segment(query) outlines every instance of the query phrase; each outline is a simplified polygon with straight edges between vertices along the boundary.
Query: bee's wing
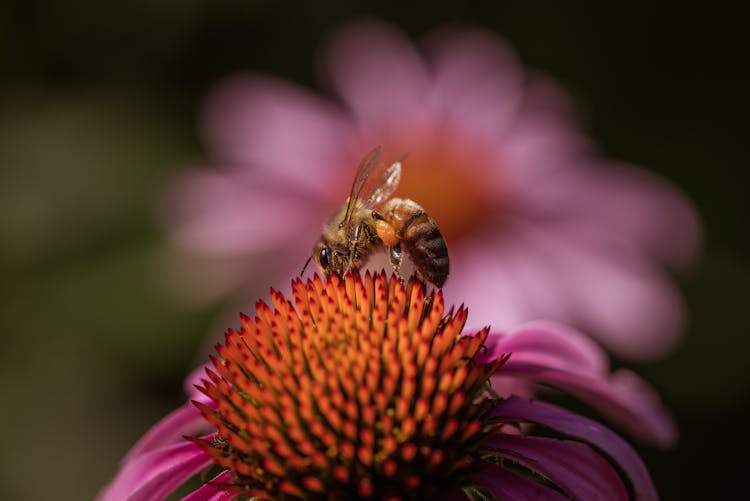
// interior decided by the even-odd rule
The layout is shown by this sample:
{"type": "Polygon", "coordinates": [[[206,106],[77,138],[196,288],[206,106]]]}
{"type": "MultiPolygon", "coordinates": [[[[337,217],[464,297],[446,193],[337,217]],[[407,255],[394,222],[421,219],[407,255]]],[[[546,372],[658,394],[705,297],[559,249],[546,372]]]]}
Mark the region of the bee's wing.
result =
{"type": "Polygon", "coordinates": [[[380,206],[395,192],[400,182],[402,158],[392,164],[386,168],[382,162],[377,172],[373,172],[360,197],[363,199],[365,207],[374,209],[380,206]]]}
{"type": "Polygon", "coordinates": [[[347,203],[346,211],[340,226],[346,226],[350,221],[358,200],[367,208],[375,208],[385,202],[396,189],[400,181],[401,167],[401,159],[387,167],[380,159],[381,148],[378,146],[369,152],[363,159],[358,168],[347,203]]]}

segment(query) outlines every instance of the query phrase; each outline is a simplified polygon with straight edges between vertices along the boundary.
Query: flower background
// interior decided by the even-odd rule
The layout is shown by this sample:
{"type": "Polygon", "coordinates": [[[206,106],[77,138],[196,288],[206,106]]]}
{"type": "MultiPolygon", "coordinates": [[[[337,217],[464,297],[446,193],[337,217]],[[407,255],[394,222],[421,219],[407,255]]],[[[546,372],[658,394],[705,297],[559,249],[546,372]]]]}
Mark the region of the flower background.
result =
{"type": "Polygon", "coordinates": [[[608,156],[644,166],[668,179],[691,196],[704,220],[706,241],[698,267],[680,278],[690,312],[688,336],[671,357],[648,364],[627,363],[653,383],[676,414],[683,438],[675,452],[640,450],[664,499],[695,498],[727,492],[740,480],[740,455],[750,444],[750,433],[743,427],[749,415],[750,375],[744,358],[750,345],[750,323],[745,308],[750,292],[750,244],[746,227],[748,172],[746,122],[750,73],[743,59],[741,16],[726,9],[659,6],[629,2],[618,5],[582,2],[573,10],[551,1],[469,7],[449,2],[366,2],[357,7],[338,0],[311,8],[302,2],[166,0],[105,5],[89,0],[6,2],[0,8],[0,194],[0,332],[2,336],[0,387],[5,400],[0,417],[5,436],[0,454],[0,499],[89,499],[110,478],[125,450],[156,420],[183,400],[181,384],[208,329],[214,329],[221,306],[196,309],[171,299],[159,277],[161,234],[153,214],[165,180],[205,153],[195,126],[203,97],[221,77],[238,70],[264,71],[315,89],[318,84],[315,62],[320,41],[355,16],[376,15],[417,36],[445,23],[480,25],[509,40],[525,66],[546,72],[572,94],[588,132],[608,156]]]}

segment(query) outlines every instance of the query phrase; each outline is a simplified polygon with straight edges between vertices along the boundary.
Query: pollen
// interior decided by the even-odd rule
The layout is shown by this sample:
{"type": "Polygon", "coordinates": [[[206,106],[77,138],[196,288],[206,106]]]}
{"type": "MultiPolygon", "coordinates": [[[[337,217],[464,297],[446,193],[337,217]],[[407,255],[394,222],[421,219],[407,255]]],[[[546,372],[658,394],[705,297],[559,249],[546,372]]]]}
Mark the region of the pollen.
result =
{"type": "Polygon", "coordinates": [[[378,236],[384,243],[386,245],[390,247],[395,247],[399,242],[399,238],[396,232],[394,227],[386,221],[378,220],[375,225],[375,228],[378,236]]]}
{"type": "Polygon", "coordinates": [[[192,439],[207,451],[219,466],[231,471],[233,482],[225,488],[252,497],[280,499],[426,499],[451,486],[461,485],[472,472],[475,445],[489,432],[486,419],[490,398],[486,391],[488,378],[505,362],[505,355],[489,363],[475,363],[489,332],[486,328],[473,335],[461,335],[468,314],[464,307],[446,312],[441,290],[427,294],[423,282],[367,273],[363,277],[358,274],[292,282],[292,300],[272,289],[271,304],[258,302],[254,317],[242,315],[239,330],[228,330],[199,388],[213,403],[196,405],[217,432],[212,439],[192,439]]]}

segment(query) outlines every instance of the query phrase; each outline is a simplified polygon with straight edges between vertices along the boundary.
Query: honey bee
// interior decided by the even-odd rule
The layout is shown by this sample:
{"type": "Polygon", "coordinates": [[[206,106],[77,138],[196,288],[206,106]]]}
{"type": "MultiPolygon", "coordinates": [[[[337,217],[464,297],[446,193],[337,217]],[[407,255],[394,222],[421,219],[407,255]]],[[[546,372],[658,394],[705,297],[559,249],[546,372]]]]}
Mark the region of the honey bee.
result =
{"type": "Polygon", "coordinates": [[[359,165],[349,196],[340,209],[336,211],[325,225],[320,238],[315,244],[303,271],[312,258],[327,278],[334,272],[341,275],[347,272],[359,269],[364,260],[373,252],[384,247],[388,250],[390,264],[399,276],[404,252],[414,264],[416,276],[423,281],[428,281],[441,288],[449,274],[449,259],[446,243],[435,221],[415,202],[409,199],[389,198],[395,191],[400,181],[403,157],[389,166],[380,161],[380,147],[376,147],[366,155],[359,165]]]}

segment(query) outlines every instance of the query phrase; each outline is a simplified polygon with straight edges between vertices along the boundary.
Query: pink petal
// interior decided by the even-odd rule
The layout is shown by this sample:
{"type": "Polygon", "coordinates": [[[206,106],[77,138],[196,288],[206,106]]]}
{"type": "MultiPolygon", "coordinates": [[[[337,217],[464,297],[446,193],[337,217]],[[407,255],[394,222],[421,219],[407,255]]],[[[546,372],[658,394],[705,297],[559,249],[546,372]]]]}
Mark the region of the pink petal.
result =
{"type": "Polygon", "coordinates": [[[635,451],[620,437],[605,427],[596,422],[553,405],[536,401],[530,401],[517,397],[511,397],[498,405],[493,411],[492,416],[502,420],[518,420],[545,426],[563,434],[586,442],[609,457],[626,476],[634,495],[635,499],[644,501],[657,500],[658,496],[647,469],[635,451]]]}
{"type": "MultiPolygon", "coordinates": [[[[700,245],[701,231],[699,218],[694,207],[684,195],[664,179],[636,167],[588,157],[575,167],[541,180],[525,194],[523,203],[537,214],[547,213],[557,217],[561,224],[578,231],[584,230],[600,239],[606,239],[658,259],[666,264],[676,267],[685,267],[695,261],[700,245]],[[602,231],[605,227],[611,231],[602,231]]],[[[599,245],[597,241],[589,241],[594,245],[599,245]]]]}
{"type": "Polygon", "coordinates": [[[428,41],[429,59],[432,64],[436,101],[439,105],[442,119],[453,128],[459,128],[464,134],[483,139],[489,143],[495,143],[510,127],[522,101],[523,91],[523,71],[511,49],[490,32],[479,30],[468,30],[455,32],[445,31],[434,36],[428,41]]]}
{"type": "Polygon", "coordinates": [[[494,434],[483,440],[481,447],[490,449],[500,455],[524,466],[548,479],[560,488],[573,499],[628,499],[627,493],[620,477],[609,462],[587,445],[574,441],[549,438],[499,434],[494,434]]]}
{"type": "Polygon", "coordinates": [[[225,470],[204,484],[199,488],[188,495],[182,498],[182,501],[229,501],[240,496],[240,494],[223,490],[220,485],[233,482],[231,471],[225,470]]]}
{"type": "Polygon", "coordinates": [[[210,364],[204,364],[192,370],[183,383],[183,389],[188,396],[188,400],[196,400],[207,404],[213,400],[208,397],[195,386],[201,385],[202,381],[206,374],[206,369],[212,365],[210,364]]]}
{"type": "Polygon", "coordinates": [[[197,435],[203,432],[210,431],[210,427],[197,408],[190,402],[186,402],[156,423],[146,434],[142,436],[130,450],[125,457],[122,464],[126,464],[146,453],[172,444],[185,442],[182,437],[189,435],[197,435]]]}
{"type": "Polygon", "coordinates": [[[527,83],[524,106],[524,113],[532,115],[545,115],[554,119],[565,128],[580,128],[576,125],[580,122],[577,104],[571,98],[570,94],[564,89],[551,77],[541,72],[526,68],[526,79],[527,83]]]}
{"type": "Polygon", "coordinates": [[[676,426],[672,417],[662,403],[657,393],[646,382],[630,371],[621,369],[611,373],[602,350],[582,334],[569,328],[548,322],[534,322],[523,326],[508,335],[491,335],[487,357],[491,357],[501,353],[512,353],[497,375],[504,379],[515,377],[555,387],[579,398],[639,441],[667,448],[673,446],[677,438],[676,426]]]}
{"type": "Polygon", "coordinates": [[[518,285],[514,267],[503,265],[506,256],[503,248],[489,243],[482,244],[478,241],[465,247],[451,249],[451,272],[443,289],[447,304],[456,304],[465,303],[469,307],[468,330],[476,330],[488,324],[501,329],[517,325],[534,317],[525,293],[518,285]]]}
{"type": "Polygon", "coordinates": [[[598,381],[593,378],[548,368],[547,366],[521,360],[506,364],[504,377],[515,376],[553,386],[579,398],[638,441],[663,448],[673,447],[677,440],[677,431],[673,418],[663,407],[657,393],[633,372],[623,369],[617,370],[610,376],[598,381]]]}
{"type": "Polygon", "coordinates": [[[556,285],[561,281],[563,272],[543,258],[534,242],[527,242],[523,235],[513,236],[512,225],[505,227],[507,238],[497,238],[493,241],[476,237],[464,247],[451,250],[451,275],[444,289],[455,302],[465,302],[470,308],[469,326],[479,326],[489,324],[498,329],[505,330],[521,323],[539,318],[553,318],[559,321],[569,321],[571,314],[566,298],[556,285]]]}
{"type": "MultiPolygon", "coordinates": [[[[547,272],[549,292],[563,302],[567,315],[554,319],[582,326],[618,355],[639,359],[653,359],[666,353],[674,347],[681,337],[684,318],[684,307],[678,290],[652,262],[626,248],[594,244],[562,225],[540,221],[521,222],[517,220],[512,228],[514,240],[507,243],[526,250],[527,266],[536,266],[547,272]]],[[[606,228],[600,228],[596,234],[600,238],[608,238],[606,228]]],[[[537,310],[532,318],[547,317],[547,311],[537,310]]]]}
{"type": "Polygon", "coordinates": [[[531,80],[534,85],[526,86],[523,103],[513,120],[512,126],[502,137],[498,137],[496,147],[501,158],[500,162],[507,185],[505,192],[506,209],[514,213],[525,210],[523,204],[527,190],[532,190],[551,175],[563,175],[570,168],[578,164],[593,148],[591,141],[582,131],[573,117],[572,107],[567,96],[553,81],[535,74],[531,80]]]}
{"type": "Polygon", "coordinates": [[[513,353],[513,357],[527,357],[532,356],[541,364],[548,364],[552,367],[563,368],[577,373],[602,375],[608,373],[609,365],[606,355],[599,347],[577,331],[564,325],[546,321],[533,321],[525,324],[507,334],[501,334],[491,333],[485,344],[488,350],[479,361],[492,360],[504,353],[513,353]]]}
{"type": "MultiPolygon", "coordinates": [[[[328,207],[323,206],[311,195],[296,193],[287,185],[244,172],[228,172],[220,173],[204,170],[184,174],[167,195],[163,210],[164,218],[169,229],[169,238],[176,248],[197,254],[224,257],[252,254],[258,254],[287,246],[289,242],[298,239],[300,233],[315,234],[327,216],[328,207]]],[[[304,247],[312,246],[312,238],[304,247]]]]}
{"type": "Polygon", "coordinates": [[[571,251],[569,255],[560,254],[561,260],[567,263],[566,269],[571,285],[567,291],[575,307],[571,309],[577,323],[597,337],[600,341],[617,354],[633,359],[652,360],[671,352],[682,338],[684,331],[685,307],[677,287],[658,270],[640,271],[631,265],[615,263],[610,257],[587,255],[586,251],[571,251]]]}
{"type": "Polygon", "coordinates": [[[427,122],[429,116],[428,107],[431,84],[424,61],[410,41],[401,32],[390,26],[376,21],[365,21],[351,24],[335,35],[331,41],[325,62],[325,69],[333,87],[351,109],[358,123],[366,133],[373,131],[381,131],[392,126],[408,130],[409,125],[405,120],[421,123],[427,122]]]}
{"type": "Polygon", "coordinates": [[[555,490],[545,485],[510,471],[497,465],[488,464],[472,476],[483,487],[487,488],[499,499],[505,501],[527,501],[532,499],[556,501],[561,501],[570,499],[555,490]]]}
{"type": "Polygon", "coordinates": [[[337,180],[337,174],[352,153],[340,145],[352,144],[353,140],[351,124],[342,111],[332,103],[319,98],[304,89],[271,77],[254,75],[233,77],[220,84],[207,101],[204,119],[205,133],[218,160],[232,165],[239,164],[256,171],[262,171],[272,174],[276,180],[300,190],[324,195],[337,180]]]}
{"type": "Polygon", "coordinates": [[[527,379],[521,378],[514,376],[503,376],[502,371],[491,378],[492,390],[498,395],[502,397],[507,397],[513,395],[530,398],[533,398],[537,393],[538,388],[534,382],[527,379]]]}
{"type": "Polygon", "coordinates": [[[180,485],[202,469],[212,463],[212,458],[198,446],[190,442],[183,442],[147,452],[128,461],[112,482],[97,498],[101,501],[158,501],[164,499],[180,485]]]}

